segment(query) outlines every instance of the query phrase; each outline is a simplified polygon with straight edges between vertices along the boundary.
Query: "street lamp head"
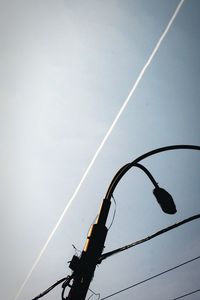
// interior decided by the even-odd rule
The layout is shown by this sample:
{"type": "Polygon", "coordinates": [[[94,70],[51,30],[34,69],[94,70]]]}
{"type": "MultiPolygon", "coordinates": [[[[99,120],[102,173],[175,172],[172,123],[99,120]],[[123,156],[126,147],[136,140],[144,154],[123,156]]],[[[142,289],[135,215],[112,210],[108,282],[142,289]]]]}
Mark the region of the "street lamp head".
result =
{"type": "Polygon", "coordinates": [[[177,212],[176,207],[176,206],[171,195],[165,190],[163,189],[158,186],[154,188],[153,193],[155,196],[160,206],[163,211],[164,212],[168,214],[175,214],[177,212]]]}

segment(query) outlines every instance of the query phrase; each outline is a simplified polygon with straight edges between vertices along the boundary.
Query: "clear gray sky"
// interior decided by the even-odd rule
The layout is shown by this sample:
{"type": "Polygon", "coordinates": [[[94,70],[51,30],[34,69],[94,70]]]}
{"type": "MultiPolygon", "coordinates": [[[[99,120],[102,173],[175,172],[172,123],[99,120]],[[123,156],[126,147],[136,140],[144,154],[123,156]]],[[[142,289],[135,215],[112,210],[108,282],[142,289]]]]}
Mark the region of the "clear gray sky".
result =
{"type": "MultiPolygon", "coordinates": [[[[1,198],[0,221],[0,267],[1,271],[0,294],[2,299],[13,300],[52,230],[81,179],[94,154],[127,96],[177,6],[180,1],[154,0],[66,1],[40,0],[1,1],[0,6],[0,135],[1,139],[0,156],[0,194],[1,198]]],[[[111,179],[121,166],[147,151],[170,144],[200,144],[200,82],[200,17],[200,2],[196,0],[185,0],[181,10],[142,80],[97,159],[89,174],[38,264],[20,295],[19,300],[30,300],[59,279],[71,273],[67,263],[75,253],[72,244],[82,250],[88,229],[95,217],[111,179]]],[[[146,160],[145,164],[159,183],[173,195],[178,211],[176,215],[164,215],[157,204],[152,193],[153,186],[140,170],[130,171],[119,184],[114,195],[117,203],[116,217],[107,237],[105,252],[151,234],[160,229],[200,212],[200,195],[199,174],[200,152],[180,150],[175,152],[160,154],[146,160]]],[[[200,255],[199,221],[197,220],[140,246],[105,260],[97,269],[91,288],[103,297],[196,256],[200,255]]],[[[200,287],[200,260],[109,299],[170,300],[200,287]]],[[[59,286],[44,299],[60,299],[61,290],[59,286]]],[[[198,300],[200,293],[186,299],[198,300]]],[[[113,205],[110,214],[111,219],[114,209],[113,205]]]]}

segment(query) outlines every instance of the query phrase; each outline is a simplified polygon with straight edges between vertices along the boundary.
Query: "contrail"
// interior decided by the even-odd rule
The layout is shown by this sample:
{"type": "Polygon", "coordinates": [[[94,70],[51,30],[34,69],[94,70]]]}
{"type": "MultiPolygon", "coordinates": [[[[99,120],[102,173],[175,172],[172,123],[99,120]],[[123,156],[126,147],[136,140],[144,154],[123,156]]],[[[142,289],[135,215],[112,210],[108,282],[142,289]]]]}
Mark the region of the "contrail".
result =
{"type": "Polygon", "coordinates": [[[127,105],[136,89],[148,67],[151,63],[161,44],[168,32],[173,23],[183,4],[185,0],[181,0],[178,5],[173,14],[169,22],[157,43],[146,63],[139,74],[139,75],[123,104],[106,134],[97,150],[87,168],[74,192],[57,222],[44,245],[30,270],[21,286],[18,291],[14,299],[17,300],[25,286],[39,262],[47,247],[64,217],[69,208],[80,189],[89,172],[98,156],[104,145],[114,128],[118,120],[122,114],[127,105]]]}

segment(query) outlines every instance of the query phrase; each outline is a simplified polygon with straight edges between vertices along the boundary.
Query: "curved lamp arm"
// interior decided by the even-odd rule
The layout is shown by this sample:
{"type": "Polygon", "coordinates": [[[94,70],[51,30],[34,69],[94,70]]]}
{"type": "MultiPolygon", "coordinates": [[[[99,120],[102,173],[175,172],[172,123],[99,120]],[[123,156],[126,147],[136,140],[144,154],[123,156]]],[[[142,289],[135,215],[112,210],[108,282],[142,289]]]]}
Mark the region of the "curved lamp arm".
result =
{"type": "Polygon", "coordinates": [[[117,185],[121,179],[129,170],[130,169],[135,166],[141,161],[145,159],[150,156],[155,155],[155,154],[167,151],[182,149],[196,150],[200,150],[200,146],[192,145],[170,145],[172,146],[168,146],[155,149],[144,154],[140,156],[131,162],[125,165],[121,168],[119,170],[114,177],[111,182],[106,194],[105,198],[110,200],[115,189],[117,185]]]}
{"type": "Polygon", "coordinates": [[[142,165],[138,163],[137,163],[133,166],[138,168],[140,169],[148,176],[155,188],[158,188],[158,185],[156,181],[153,176],[147,168],[142,165]]]}

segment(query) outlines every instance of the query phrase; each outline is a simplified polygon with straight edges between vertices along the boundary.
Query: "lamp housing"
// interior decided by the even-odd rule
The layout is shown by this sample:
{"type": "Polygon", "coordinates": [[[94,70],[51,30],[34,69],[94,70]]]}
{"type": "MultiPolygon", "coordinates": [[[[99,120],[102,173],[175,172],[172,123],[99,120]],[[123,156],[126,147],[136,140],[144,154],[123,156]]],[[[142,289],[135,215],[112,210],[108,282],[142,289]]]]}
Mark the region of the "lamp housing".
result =
{"type": "Polygon", "coordinates": [[[160,206],[163,211],[164,212],[168,214],[175,214],[177,212],[176,207],[176,206],[171,195],[164,189],[158,186],[154,188],[153,193],[155,196],[160,206]]]}

